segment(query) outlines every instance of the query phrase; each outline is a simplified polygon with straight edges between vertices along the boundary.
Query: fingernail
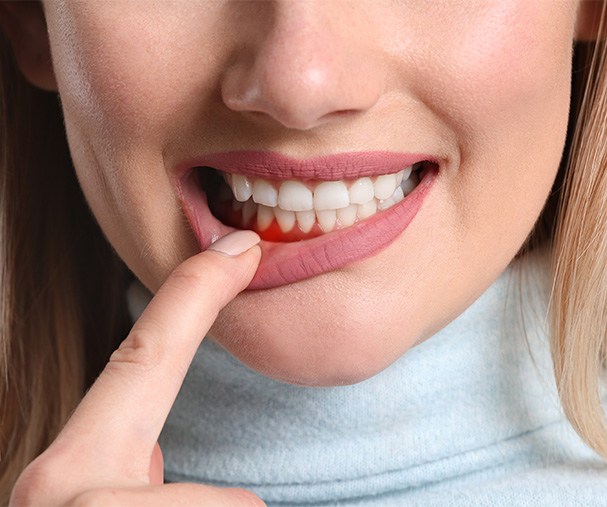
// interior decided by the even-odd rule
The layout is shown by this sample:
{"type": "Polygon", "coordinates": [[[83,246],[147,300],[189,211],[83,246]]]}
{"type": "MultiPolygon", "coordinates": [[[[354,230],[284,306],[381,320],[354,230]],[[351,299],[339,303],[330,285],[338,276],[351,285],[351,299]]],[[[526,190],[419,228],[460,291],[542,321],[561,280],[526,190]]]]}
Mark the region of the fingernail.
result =
{"type": "Polygon", "coordinates": [[[261,239],[258,234],[250,230],[239,230],[228,234],[211,244],[207,249],[231,256],[236,256],[248,250],[255,245],[259,243],[261,239]]]}

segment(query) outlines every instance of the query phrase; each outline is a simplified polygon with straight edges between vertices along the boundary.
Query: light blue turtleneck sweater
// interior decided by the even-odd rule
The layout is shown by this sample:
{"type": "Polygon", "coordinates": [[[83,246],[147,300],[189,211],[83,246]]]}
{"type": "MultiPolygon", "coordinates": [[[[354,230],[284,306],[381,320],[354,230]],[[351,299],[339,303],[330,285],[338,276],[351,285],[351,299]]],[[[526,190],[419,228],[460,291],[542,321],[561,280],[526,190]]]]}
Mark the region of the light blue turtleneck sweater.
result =
{"type": "MultiPolygon", "coordinates": [[[[525,324],[535,364],[531,358],[519,320],[518,292],[513,263],[469,308],[437,334],[412,349],[384,371],[356,385],[328,388],[299,387],[272,380],[251,370],[208,338],[201,344],[159,440],[165,459],[165,480],[172,482],[184,481],[247,488],[263,498],[269,507],[304,506],[390,507],[395,506],[607,506],[607,462],[586,446],[564,418],[556,392],[544,319],[548,292],[547,257],[536,252],[524,260],[531,262],[523,288],[525,324]]],[[[133,316],[139,315],[147,300],[141,285],[131,287],[129,299],[133,316]]]]}

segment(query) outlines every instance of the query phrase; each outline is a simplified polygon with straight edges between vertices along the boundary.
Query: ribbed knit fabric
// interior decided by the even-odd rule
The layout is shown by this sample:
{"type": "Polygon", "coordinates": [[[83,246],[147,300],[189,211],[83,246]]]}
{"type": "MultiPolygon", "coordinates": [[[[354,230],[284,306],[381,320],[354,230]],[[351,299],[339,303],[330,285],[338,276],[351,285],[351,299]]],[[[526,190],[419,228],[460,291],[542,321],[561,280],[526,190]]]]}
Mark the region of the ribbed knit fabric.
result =
{"type": "MultiPolygon", "coordinates": [[[[251,489],[271,507],[302,506],[361,506],[370,507],[415,506],[607,506],[607,462],[585,445],[563,416],[554,385],[545,318],[549,282],[545,253],[529,254],[521,307],[513,264],[461,315],[428,340],[415,347],[382,372],[356,385],[328,388],[299,387],[269,379],[248,368],[208,338],[202,343],[160,437],[167,482],[194,482],[251,489]],[[520,318],[521,308],[525,310],[525,325],[533,359],[525,343],[520,318]]],[[[149,296],[139,284],[129,290],[132,315],[139,315],[149,296]]]]}

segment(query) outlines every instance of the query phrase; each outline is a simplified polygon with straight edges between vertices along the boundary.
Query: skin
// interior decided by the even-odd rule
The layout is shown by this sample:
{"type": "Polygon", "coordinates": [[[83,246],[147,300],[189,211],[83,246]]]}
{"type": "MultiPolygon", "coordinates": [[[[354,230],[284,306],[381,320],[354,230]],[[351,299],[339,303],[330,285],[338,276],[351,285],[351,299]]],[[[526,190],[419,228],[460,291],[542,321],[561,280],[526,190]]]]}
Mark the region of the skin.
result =
{"type": "Polygon", "coordinates": [[[175,165],[202,153],[238,149],[272,149],[300,159],[347,151],[380,150],[432,153],[443,161],[441,177],[416,219],[389,247],[367,259],[310,279],[266,291],[244,292],[222,310],[211,330],[211,337],[254,370],[277,379],[304,385],[339,385],[359,382],[381,371],[414,346],[432,336],[469,306],[505,269],[531,230],[550,191],[564,146],[570,93],[570,72],[577,3],[573,1],[498,0],[371,2],[146,2],[144,10],[138,1],[72,2],[57,0],[44,3],[53,67],[38,78],[42,85],[60,92],[70,146],[80,184],[106,236],[126,263],[150,290],[155,293],[176,266],[199,250],[183,214],[171,178],[175,165]]]}
{"type": "Polygon", "coordinates": [[[188,501],[213,505],[264,505],[246,490],[187,484],[162,485],[162,456],[156,441],[192,358],[206,332],[249,366],[274,378],[305,385],[351,384],[372,376],[453,320],[495,280],[513,258],[537,219],[554,180],[564,144],[570,91],[571,45],[575,36],[587,38],[598,3],[583,3],[576,27],[577,2],[545,0],[372,2],[194,2],[145,1],[66,2],[58,0],[36,4],[0,4],[0,24],[8,36],[23,74],[37,87],[59,91],[72,155],[80,184],[106,236],[131,269],[156,296],[71,417],[56,441],[25,470],[12,493],[14,505],[120,502],[159,505],[188,501]],[[261,255],[252,238],[229,239],[232,256],[209,251],[197,254],[196,242],[182,214],[170,176],[176,163],[206,152],[236,149],[272,149],[300,159],[344,151],[385,150],[435,153],[443,162],[443,172],[419,215],[395,242],[373,257],[302,282],[265,291],[241,292],[251,280],[261,255]]]}

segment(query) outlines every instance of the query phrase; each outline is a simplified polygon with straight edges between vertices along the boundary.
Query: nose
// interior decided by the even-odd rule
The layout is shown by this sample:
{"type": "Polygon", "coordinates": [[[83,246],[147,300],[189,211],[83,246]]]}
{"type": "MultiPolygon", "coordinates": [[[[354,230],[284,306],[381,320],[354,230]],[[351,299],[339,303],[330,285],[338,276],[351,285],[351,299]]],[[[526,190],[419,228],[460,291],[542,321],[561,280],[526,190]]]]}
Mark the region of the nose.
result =
{"type": "Polygon", "coordinates": [[[256,36],[254,41],[247,40],[247,50],[238,52],[222,77],[221,90],[223,102],[230,109],[261,122],[277,122],[288,129],[309,130],[334,118],[364,112],[378,102],[384,88],[384,78],[378,58],[373,58],[372,32],[364,28],[364,15],[351,7],[344,13],[343,9],[336,10],[342,3],[281,0],[262,4],[272,7],[271,20],[265,22],[265,34],[256,36]]]}

